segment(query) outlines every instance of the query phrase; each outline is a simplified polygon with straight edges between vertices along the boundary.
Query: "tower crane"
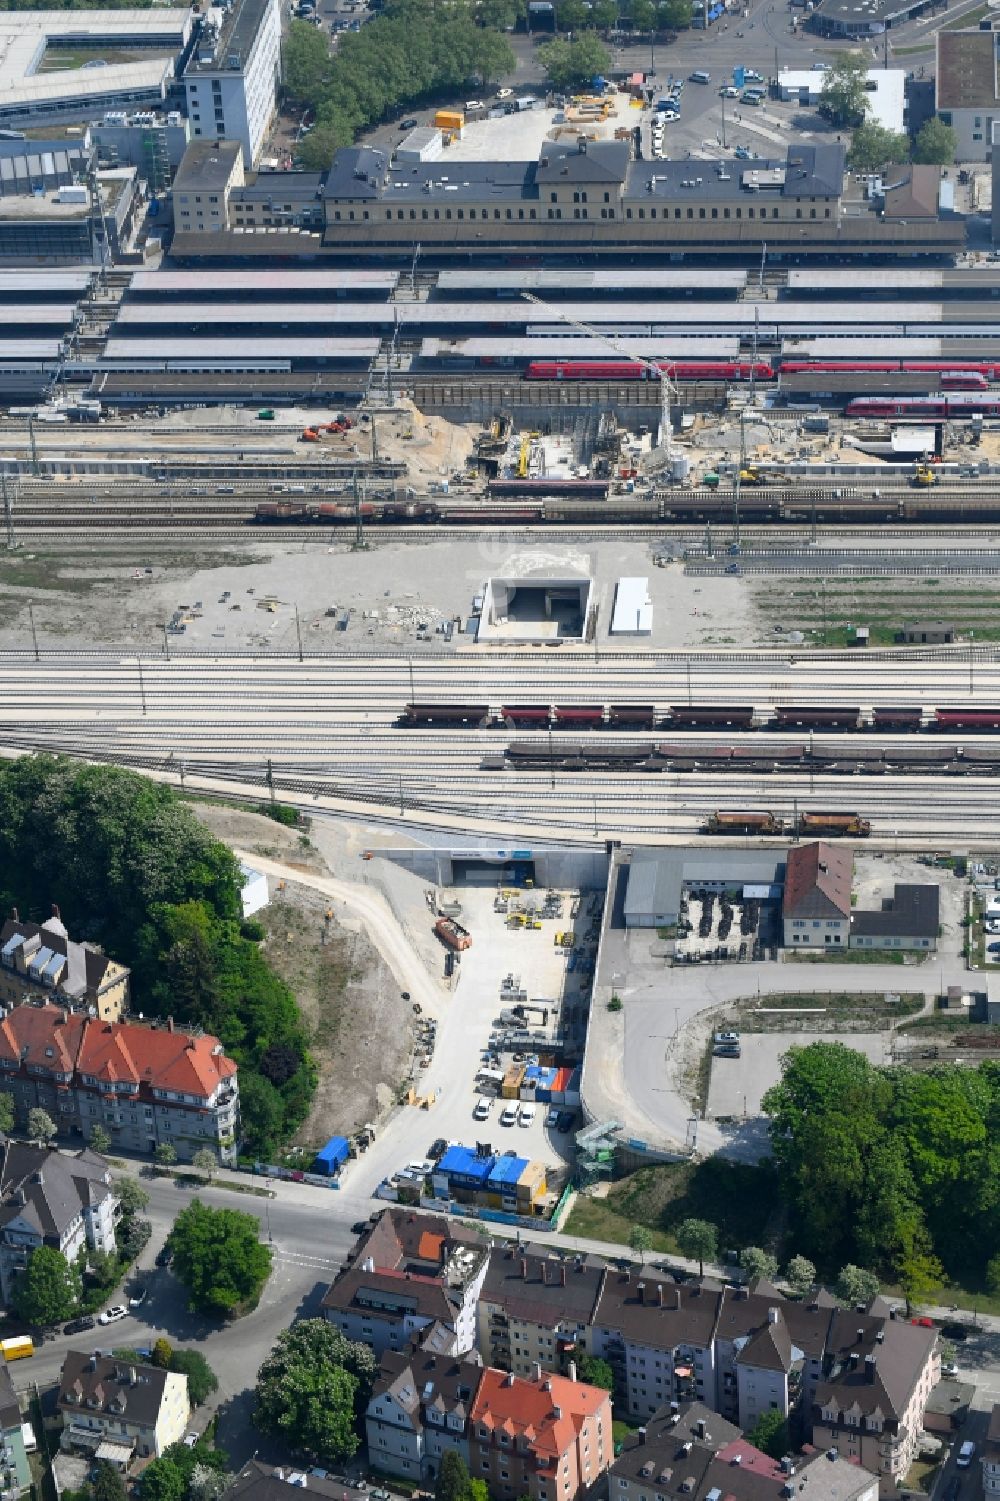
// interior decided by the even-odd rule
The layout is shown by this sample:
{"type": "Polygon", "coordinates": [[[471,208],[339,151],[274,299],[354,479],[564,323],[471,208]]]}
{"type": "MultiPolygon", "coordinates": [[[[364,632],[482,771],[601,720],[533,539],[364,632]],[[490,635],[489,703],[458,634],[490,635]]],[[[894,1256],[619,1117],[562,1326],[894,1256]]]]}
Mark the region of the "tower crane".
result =
{"type": "Polygon", "coordinates": [[[623,357],[639,365],[660,384],[660,442],[665,450],[668,461],[676,461],[683,456],[673,441],[671,418],[672,399],[676,394],[676,389],[667,369],[661,364],[635,353],[624,341],[582,321],[570,316],[562,309],[527,291],[522,291],[521,298],[541,307],[568,325],[595,338],[623,357]]]}

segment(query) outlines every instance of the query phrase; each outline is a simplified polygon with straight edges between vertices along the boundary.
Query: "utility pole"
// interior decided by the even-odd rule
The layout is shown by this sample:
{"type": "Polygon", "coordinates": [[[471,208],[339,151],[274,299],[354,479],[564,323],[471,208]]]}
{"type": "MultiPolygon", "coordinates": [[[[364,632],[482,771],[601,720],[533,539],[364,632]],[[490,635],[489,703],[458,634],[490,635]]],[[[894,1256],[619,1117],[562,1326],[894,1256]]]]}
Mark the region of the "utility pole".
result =
{"type": "Polygon", "coordinates": [[[722,119],[721,142],[723,149],[727,149],[726,128],[726,97],[724,93],[721,97],[722,113],[722,119]]]}
{"type": "Polygon", "coordinates": [[[761,256],[759,275],[759,289],[762,293],[764,284],[764,275],[766,263],[767,246],[766,241],[762,243],[761,256]]]}
{"type": "Polygon", "coordinates": [[[164,621],[162,626],[164,654],[168,661],[170,657],[169,648],[169,639],[167,625],[164,621]]]}
{"type": "Polygon", "coordinates": [[[555,790],[554,748],[553,743],[551,719],[548,725],[548,746],[551,790],[555,790]]]}
{"type": "Polygon", "coordinates": [[[296,632],[298,649],[298,658],[300,663],[304,661],[303,654],[303,648],[299,610],[296,602],[294,607],[296,632]]]}
{"type": "Polygon", "coordinates": [[[34,658],[37,663],[40,659],[38,641],[33,610],[33,600],[29,599],[27,605],[29,615],[29,619],[34,651],[34,658]]]}
{"type": "Polygon", "coordinates": [[[31,460],[31,470],[33,475],[37,477],[39,473],[39,464],[37,447],[34,429],[34,419],[30,415],[27,422],[31,460]]]}
{"type": "Polygon", "coordinates": [[[147,705],[145,691],[141,656],[137,656],[137,664],[142,713],[145,717],[147,713],[147,705]]]}
{"type": "Polygon", "coordinates": [[[353,483],[355,510],[355,531],[354,550],[358,551],[366,548],[363,530],[362,500],[363,492],[363,487],[360,482],[357,470],[353,470],[353,483]]]}
{"type": "Polygon", "coordinates": [[[275,787],[272,762],[270,756],[266,761],[266,784],[269,789],[270,802],[273,805],[275,801],[275,787]]]}
{"type": "Polygon", "coordinates": [[[6,473],[0,473],[0,487],[1,485],[7,534],[7,546],[9,551],[15,550],[17,545],[15,538],[13,522],[13,506],[6,473]]]}
{"type": "Polygon", "coordinates": [[[414,667],[412,658],[408,658],[410,692],[410,700],[411,704],[415,704],[416,700],[414,680],[414,667]]]}

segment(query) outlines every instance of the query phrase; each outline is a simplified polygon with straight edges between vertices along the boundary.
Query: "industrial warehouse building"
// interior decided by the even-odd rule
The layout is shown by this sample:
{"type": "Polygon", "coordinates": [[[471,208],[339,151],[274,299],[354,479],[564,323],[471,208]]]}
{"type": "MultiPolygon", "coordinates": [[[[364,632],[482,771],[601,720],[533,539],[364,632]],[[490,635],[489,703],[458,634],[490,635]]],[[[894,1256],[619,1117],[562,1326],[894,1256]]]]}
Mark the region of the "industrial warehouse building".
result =
{"type": "Polygon", "coordinates": [[[629,868],[624,908],[625,928],[650,928],[674,926],[679,918],[683,891],[688,888],[714,892],[737,891],[742,895],[749,886],[755,897],[776,900],[781,894],[785,879],[785,855],[780,851],[743,852],[730,847],[713,850],[670,849],[647,853],[637,852],[629,868]]]}

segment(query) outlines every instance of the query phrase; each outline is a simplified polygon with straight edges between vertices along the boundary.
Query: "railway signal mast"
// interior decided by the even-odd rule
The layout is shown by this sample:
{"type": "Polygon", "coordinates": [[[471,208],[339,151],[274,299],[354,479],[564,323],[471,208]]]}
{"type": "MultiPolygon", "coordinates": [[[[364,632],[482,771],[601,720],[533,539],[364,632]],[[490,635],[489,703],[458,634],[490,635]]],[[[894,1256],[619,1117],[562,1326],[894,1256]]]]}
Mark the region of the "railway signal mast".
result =
{"type": "Polygon", "coordinates": [[[689,463],[686,452],[674,442],[671,420],[672,401],[676,394],[676,388],[667,368],[662,364],[639,355],[624,342],[600,329],[571,317],[557,305],[548,302],[527,291],[520,293],[524,299],[539,306],[568,325],[602,342],[619,355],[641,366],[651,378],[659,382],[661,399],[660,406],[660,443],[675,479],[685,478],[689,463]]]}

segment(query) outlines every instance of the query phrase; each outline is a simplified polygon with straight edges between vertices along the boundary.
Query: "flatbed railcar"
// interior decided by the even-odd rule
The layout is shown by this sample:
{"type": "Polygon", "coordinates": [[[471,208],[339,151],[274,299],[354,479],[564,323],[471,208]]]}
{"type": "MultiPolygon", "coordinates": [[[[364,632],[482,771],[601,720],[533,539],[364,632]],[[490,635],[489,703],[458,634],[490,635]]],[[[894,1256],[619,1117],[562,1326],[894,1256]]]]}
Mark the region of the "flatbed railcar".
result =
{"type": "Polygon", "coordinates": [[[492,723],[488,704],[407,703],[397,723],[404,726],[445,727],[463,726],[486,727],[492,723]]]}
{"type": "Polygon", "coordinates": [[[819,707],[807,706],[785,706],[776,706],[773,724],[777,729],[817,727],[827,729],[858,730],[861,723],[861,710],[859,706],[844,707],[836,706],[819,707]]]}
{"type": "Polygon", "coordinates": [[[934,715],[934,725],[936,729],[952,732],[972,731],[977,732],[1000,732],[1000,708],[937,708],[934,715]]]}

